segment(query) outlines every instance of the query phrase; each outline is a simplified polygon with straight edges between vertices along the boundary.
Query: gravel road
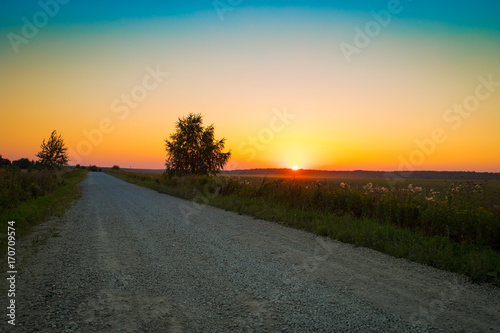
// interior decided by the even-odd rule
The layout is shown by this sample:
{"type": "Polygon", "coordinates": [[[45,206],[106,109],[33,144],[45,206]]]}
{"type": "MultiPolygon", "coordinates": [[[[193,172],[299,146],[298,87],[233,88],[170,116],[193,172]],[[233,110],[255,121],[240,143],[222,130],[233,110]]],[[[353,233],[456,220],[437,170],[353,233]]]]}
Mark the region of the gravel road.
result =
{"type": "MultiPolygon", "coordinates": [[[[18,266],[16,327],[8,326],[5,315],[0,327],[0,331],[39,332],[352,332],[500,332],[500,292],[496,287],[472,285],[456,275],[388,256],[363,248],[359,248],[249,217],[211,207],[195,206],[189,202],[130,184],[103,173],[90,173],[82,185],[82,196],[62,217],[43,224],[30,236],[18,243],[18,266]]],[[[6,304],[6,292],[2,292],[2,304],[6,304]]]]}

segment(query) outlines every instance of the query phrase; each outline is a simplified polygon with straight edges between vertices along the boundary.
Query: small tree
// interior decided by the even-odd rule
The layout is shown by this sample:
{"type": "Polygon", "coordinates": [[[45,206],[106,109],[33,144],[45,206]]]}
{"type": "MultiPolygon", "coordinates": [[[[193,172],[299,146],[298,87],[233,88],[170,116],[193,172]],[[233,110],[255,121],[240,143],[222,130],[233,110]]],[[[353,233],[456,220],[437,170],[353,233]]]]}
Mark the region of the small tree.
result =
{"type": "Polygon", "coordinates": [[[56,129],[51,134],[49,140],[45,144],[45,138],[40,146],[42,150],[35,155],[39,158],[39,162],[42,166],[51,168],[64,166],[68,164],[69,158],[67,152],[68,147],[65,147],[64,142],[61,135],[57,135],[56,129]]]}
{"type": "Polygon", "coordinates": [[[225,138],[217,141],[214,137],[214,126],[203,127],[202,115],[190,113],[187,117],[179,118],[176,124],[176,132],[170,136],[170,140],[166,139],[166,149],[167,153],[166,166],[166,171],[168,175],[183,175],[190,174],[203,175],[214,174],[222,169],[231,156],[231,152],[223,152],[225,144],[225,138]]]}

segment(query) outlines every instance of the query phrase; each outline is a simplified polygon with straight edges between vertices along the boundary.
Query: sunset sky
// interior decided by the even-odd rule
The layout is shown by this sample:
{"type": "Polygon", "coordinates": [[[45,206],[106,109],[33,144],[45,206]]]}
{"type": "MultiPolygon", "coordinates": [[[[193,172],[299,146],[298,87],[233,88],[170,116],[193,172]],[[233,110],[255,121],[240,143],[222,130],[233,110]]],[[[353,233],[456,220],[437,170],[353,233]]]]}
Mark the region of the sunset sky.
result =
{"type": "Polygon", "coordinates": [[[253,1],[249,0],[191,1],[87,1],[49,0],[35,1],[3,0],[0,6],[0,154],[11,160],[23,157],[34,159],[41,143],[54,129],[61,133],[70,151],[71,164],[162,169],[166,158],[164,141],[173,131],[177,119],[190,113],[202,113],[206,125],[214,123],[216,136],[228,138],[226,147],[234,153],[227,169],[299,166],[308,169],[343,170],[394,170],[405,168],[436,170],[500,171],[500,1],[429,1],[253,1]]]}

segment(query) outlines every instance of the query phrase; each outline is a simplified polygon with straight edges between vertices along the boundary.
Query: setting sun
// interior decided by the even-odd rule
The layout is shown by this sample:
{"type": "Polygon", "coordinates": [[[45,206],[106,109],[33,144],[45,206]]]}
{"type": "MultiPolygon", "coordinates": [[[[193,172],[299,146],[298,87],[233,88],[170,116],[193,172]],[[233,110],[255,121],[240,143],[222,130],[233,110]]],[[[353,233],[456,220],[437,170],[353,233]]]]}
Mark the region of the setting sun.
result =
{"type": "Polygon", "coordinates": [[[296,171],[300,168],[296,165],[293,165],[292,168],[293,171],[296,171]]]}
{"type": "Polygon", "coordinates": [[[329,1],[183,1],[127,2],[126,7],[103,3],[97,16],[77,14],[82,10],[91,14],[95,6],[83,1],[71,6],[70,1],[21,1],[5,0],[0,10],[0,111],[0,155],[12,161],[24,158],[35,159],[41,142],[54,130],[62,134],[68,149],[70,165],[126,166],[131,168],[164,170],[166,154],[164,142],[173,132],[177,119],[191,113],[202,113],[206,125],[214,124],[216,138],[226,138],[225,149],[233,152],[224,170],[282,168],[292,171],[315,170],[435,170],[500,171],[500,155],[494,153],[500,144],[498,132],[500,96],[500,21],[495,13],[500,12],[500,1],[486,1],[484,7],[467,0],[450,13],[450,4],[440,3],[430,8],[427,2],[412,2],[397,19],[387,17],[385,3],[329,1]],[[57,15],[51,11],[47,8],[57,3],[61,4],[57,15]]]}

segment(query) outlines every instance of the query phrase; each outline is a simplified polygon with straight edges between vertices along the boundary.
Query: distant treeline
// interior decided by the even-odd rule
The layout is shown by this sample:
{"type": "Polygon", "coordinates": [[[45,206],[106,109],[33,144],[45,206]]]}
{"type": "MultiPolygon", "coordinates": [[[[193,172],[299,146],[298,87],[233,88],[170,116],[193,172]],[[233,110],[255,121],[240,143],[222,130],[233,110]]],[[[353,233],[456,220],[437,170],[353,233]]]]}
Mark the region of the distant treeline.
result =
{"type": "Polygon", "coordinates": [[[293,171],[289,169],[249,169],[247,170],[239,170],[223,171],[223,174],[238,176],[256,176],[279,177],[291,177],[295,176],[317,178],[365,178],[369,179],[378,178],[383,179],[388,177],[392,179],[396,178],[419,179],[439,179],[462,180],[500,180],[500,173],[460,171],[414,171],[409,174],[405,175],[399,172],[373,171],[356,170],[354,171],[334,171],[312,170],[303,170],[293,171]]]}

